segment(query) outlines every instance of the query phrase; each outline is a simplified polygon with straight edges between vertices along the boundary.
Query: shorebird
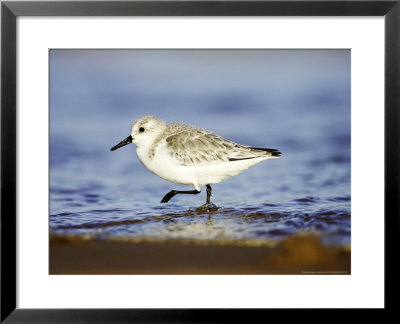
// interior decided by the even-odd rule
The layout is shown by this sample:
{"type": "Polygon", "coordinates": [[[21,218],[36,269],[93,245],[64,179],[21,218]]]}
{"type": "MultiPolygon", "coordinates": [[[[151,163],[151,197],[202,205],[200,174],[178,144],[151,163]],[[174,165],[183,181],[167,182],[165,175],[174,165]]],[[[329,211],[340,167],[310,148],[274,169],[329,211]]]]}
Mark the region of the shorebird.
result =
{"type": "Polygon", "coordinates": [[[253,147],[237,144],[211,132],[194,126],[180,123],[167,123],[153,116],[145,116],[132,123],[130,135],[119,143],[111,148],[111,152],[130,143],[136,144],[136,152],[141,163],[150,171],[162,178],[173,183],[193,186],[194,190],[183,191],[179,190],[171,190],[162,198],[161,203],[166,203],[177,194],[200,194],[202,186],[206,186],[207,197],[206,203],[200,207],[208,207],[212,205],[210,201],[212,189],[211,185],[238,174],[252,166],[262,161],[273,158],[281,157],[281,152],[275,149],[253,147]]]}

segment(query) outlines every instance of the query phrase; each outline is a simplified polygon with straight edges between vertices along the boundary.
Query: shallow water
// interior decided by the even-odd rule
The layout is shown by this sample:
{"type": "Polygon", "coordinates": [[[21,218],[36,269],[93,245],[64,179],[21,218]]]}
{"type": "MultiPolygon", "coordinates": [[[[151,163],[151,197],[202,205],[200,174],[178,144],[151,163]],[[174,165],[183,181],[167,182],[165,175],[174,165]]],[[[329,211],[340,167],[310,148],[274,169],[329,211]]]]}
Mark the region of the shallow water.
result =
{"type": "Polygon", "coordinates": [[[51,51],[50,92],[50,230],[54,233],[91,234],[99,239],[118,236],[168,238],[259,240],[278,240],[300,232],[311,232],[319,235],[326,245],[350,244],[351,212],[350,177],[350,51],[329,50],[319,51],[263,51],[259,50],[241,51],[65,51],[51,51]],[[280,149],[282,158],[262,162],[237,176],[214,185],[212,202],[221,208],[211,213],[197,212],[196,208],[205,202],[205,187],[200,195],[177,195],[167,204],[160,204],[161,198],[171,189],[192,190],[188,187],[169,183],[146,170],[137,159],[134,144],[110,153],[111,147],[129,135],[130,125],[136,119],[149,113],[167,121],[189,123],[212,131],[226,138],[247,145],[280,149]]]}

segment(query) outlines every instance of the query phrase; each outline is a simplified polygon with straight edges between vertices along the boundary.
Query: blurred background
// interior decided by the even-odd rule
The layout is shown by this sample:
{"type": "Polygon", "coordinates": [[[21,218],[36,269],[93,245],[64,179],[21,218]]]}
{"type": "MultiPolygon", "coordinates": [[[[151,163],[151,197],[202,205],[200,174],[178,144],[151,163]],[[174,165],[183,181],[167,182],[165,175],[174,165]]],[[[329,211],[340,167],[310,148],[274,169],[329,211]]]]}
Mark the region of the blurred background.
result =
{"type": "Polygon", "coordinates": [[[350,245],[350,58],[350,50],[50,50],[50,229],[52,233],[90,234],[99,239],[114,237],[132,237],[189,238],[209,240],[256,240],[275,241],[299,233],[316,233],[326,245],[350,245]],[[169,183],[146,170],[137,159],[134,144],[110,153],[110,148],[129,135],[132,122],[145,115],[154,115],[168,122],[188,123],[211,131],[240,144],[278,149],[282,152],[282,158],[265,161],[234,177],[213,186],[212,202],[221,208],[215,214],[199,214],[194,210],[205,202],[205,187],[200,195],[178,195],[167,204],[160,205],[161,198],[172,189],[193,190],[189,187],[169,183]]]}

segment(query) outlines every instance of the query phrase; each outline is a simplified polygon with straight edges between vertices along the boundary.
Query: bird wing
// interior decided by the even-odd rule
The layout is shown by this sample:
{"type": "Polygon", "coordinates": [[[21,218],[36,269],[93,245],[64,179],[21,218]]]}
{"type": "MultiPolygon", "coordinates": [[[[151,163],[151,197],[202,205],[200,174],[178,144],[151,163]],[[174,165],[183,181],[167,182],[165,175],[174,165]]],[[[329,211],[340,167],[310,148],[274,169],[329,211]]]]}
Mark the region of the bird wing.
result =
{"type": "Polygon", "coordinates": [[[272,156],[275,150],[254,148],[237,144],[205,130],[196,128],[189,128],[167,137],[166,140],[167,147],[170,155],[174,158],[182,165],[188,166],[197,165],[208,165],[225,162],[230,162],[261,157],[272,156]]]}

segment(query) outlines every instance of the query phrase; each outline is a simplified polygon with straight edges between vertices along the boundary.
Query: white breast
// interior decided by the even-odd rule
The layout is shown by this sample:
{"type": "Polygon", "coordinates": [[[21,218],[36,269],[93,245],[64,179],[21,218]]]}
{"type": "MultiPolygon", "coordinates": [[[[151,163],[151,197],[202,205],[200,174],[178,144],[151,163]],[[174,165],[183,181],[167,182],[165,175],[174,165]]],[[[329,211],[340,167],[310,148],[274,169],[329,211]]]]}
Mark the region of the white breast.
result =
{"type": "Polygon", "coordinates": [[[214,184],[228,178],[236,175],[250,167],[268,158],[264,157],[230,162],[223,162],[207,165],[202,165],[198,166],[194,165],[186,166],[171,156],[170,152],[165,142],[161,142],[156,149],[153,157],[149,156],[149,149],[142,147],[138,147],[136,151],[139,159],[144,166],[151,172],[168,181],[179,184],[191,185],[200,191],[200,187],[207,184],[214,184]]]}

